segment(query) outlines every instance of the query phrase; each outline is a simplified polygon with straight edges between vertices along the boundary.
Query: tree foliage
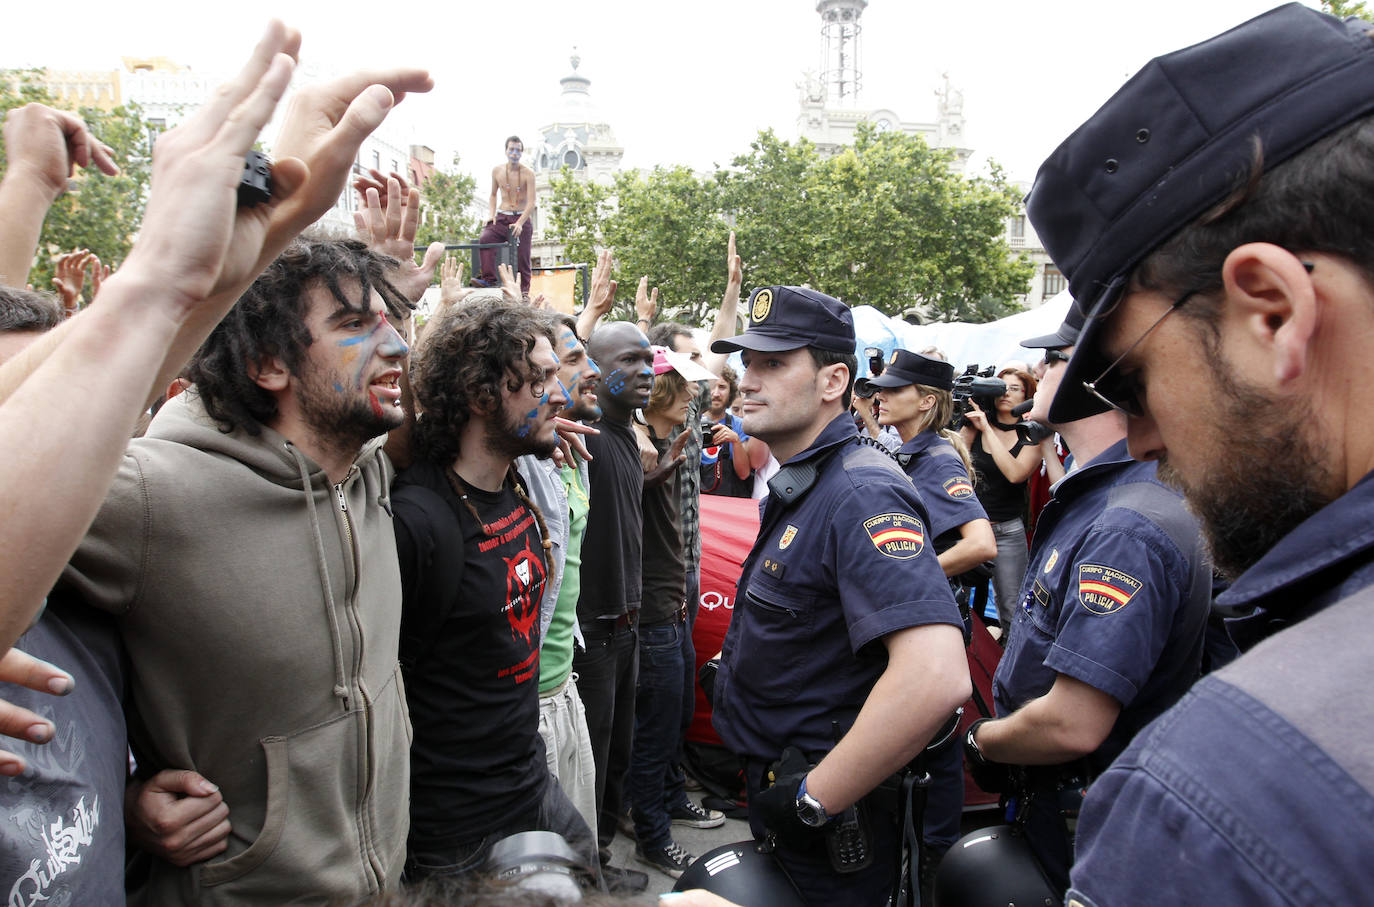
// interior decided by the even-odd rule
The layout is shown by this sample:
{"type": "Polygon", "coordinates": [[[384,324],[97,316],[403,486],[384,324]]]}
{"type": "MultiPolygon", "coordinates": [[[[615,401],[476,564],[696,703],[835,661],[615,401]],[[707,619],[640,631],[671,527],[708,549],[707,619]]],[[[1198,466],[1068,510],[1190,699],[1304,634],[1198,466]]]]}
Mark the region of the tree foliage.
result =
{"type": "Polygon", "coordinates": [[[725,207],[735,218],[739,249],[748,264],[747,279],[752,284],[805,283],[855,305],[867,304],[891,315],[916,307],[929,320],[985,321],[1016,312],[1015,297],[1026,294],[1033,267],[1024,257],[1012,258],[1005,240],[1005,221],[1017,211],[1017,194],[997,168],[986,178],[963,178],[951,169],[952,151],[930,148],[922,137],[875,130],[861,123],[853,145],[828,158],[818,154],[810,141],[787,142],[766,131],[751,145],[751,153],[735,158],[735,170],[720,175],[725,207]]]}
{"type": "MultiPolygon", "coordinates": [[[[619,174],[610,193],[565,171],[554,179],[550,234],[566,246],[569,260],[592,262],[598,247],[614,249],[616,279],[628,290],[644,274],[660,291],[660,310],[667,316],[705,327],[724,289],[726,237],[733,227],[745,268],[745,289],[766,284],[806,284],[856,305],[867,304],[892,315],[916,308],[929,320],[987,321],[1018,310],[1013,300],[1027,292],[1033,267],[1024,256],[1013,258],[1005,241],[1005,221],[1018,211],[1018,195],[996,168],[987,178],[964,178],[950,170],[951,152],[930,149],[920,137],[878,132],[865,125],[857,131],[854,144],[827,158],[808,141],[787,142],[766,131],[725,171],[701,178],[683,166],[619,174]]],[[[629,316],[633,293],[621,291],[615,314],[629,316]]]]}
{"type": "Polygon", "coordinates": [[[1372,18],[1364,0],[1321,0],[1321,7],[1322,11],[1342,19],[1352,16],[1368,19],[1372,18]]]}
{"type": "Polygon", "coordinates": [[[422,221],[417,231],[416,244],[422,246],[437,241],[446,243],[467,242],[477,237],[481,220],[474,211],[476,180],[473,176],[460,170],[459,156],[455,153],[450,169],[435,168],[422,187],[422,221]]]}
{"type": "MultiPolygon", "coordinates": [[[[121,171],[115,178],[91,171],[79,171],[67,190],[48,211],[40,239],[37,257],[27,281],[39,289],[50,289],[54,256],[81,247],[95,252],[105,264],[117,265],[127,256],[140,225],[150,179],[150,142],[155,133],[136,105],[128,104],[107,112],[94,108],[82,108],[79,112],[96,137],[114,149],[114,159],[121,171]]],[[[40,82],[41,73],[28,71],[0,73],[0,119],[13,108],[32,102],[58,106],[40,82]]],[[[0,149],[0,170],[8,165],[0,149]]]]}

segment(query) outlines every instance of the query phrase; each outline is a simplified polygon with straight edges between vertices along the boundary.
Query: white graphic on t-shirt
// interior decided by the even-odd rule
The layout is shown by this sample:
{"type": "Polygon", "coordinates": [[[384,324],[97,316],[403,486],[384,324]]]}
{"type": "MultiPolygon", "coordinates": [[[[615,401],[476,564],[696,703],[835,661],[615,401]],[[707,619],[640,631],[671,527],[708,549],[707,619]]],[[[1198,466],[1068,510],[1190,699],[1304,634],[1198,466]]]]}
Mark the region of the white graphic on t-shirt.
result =
{"type": "Polygon", "coordinates": [[[42,830],[41,835],[46,851],[46,860],[37,858],[31,861],[28,872],[18,878],[11,888],[6,907],[31,907],[49,899],[49,889],[63,872],[81,863],[83,849],[93,843],[93,832],[99,825],[100,800],[96,795],[88,808],[84,795],[71,811],[71,825],[65,825],[60,817],[42,830]]]}

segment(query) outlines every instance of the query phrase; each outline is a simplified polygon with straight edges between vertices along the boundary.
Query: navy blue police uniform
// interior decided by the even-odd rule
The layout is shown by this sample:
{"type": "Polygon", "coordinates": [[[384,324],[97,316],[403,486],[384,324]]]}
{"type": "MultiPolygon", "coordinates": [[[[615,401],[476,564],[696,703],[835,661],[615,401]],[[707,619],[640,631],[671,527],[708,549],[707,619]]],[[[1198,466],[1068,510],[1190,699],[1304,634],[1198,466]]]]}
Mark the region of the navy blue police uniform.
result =
{"type": "MultiPolygon", "coordinates": [[[[954,446],[939,434],[936,426],[922,431],[900,446],[895,456],[928,507],[928,530],[938,556],[961,540],[960,527],[972,521],[988,518],[971,482],[969,472],[954,446]]],[[[922,871],[929,878],[940,857],[959,839],[965,794],[962,750],[953,737],[946,744],[925,754],[925,768],[932,778],[926,793],[923,827],[922,871]]],[[[855,386],[858,393],[867,394],[886,388],[894,389],[914,385],[950,392],[953,388],[954,368],[949,362],[902,349],[895,349],[882,373],[855,386]]]]}
{"type": "MultiPolygon", "coordinates": [[[[1234,629],[1245,655],[1197,683],[1181,701],[1139,734],[1089,792],[1082,808],[1069,904],[1131,904],[1147,897],[1160,903],[1273,905],[1368,903],[1367,866],[1374,849],[1373,664],[1368,654],[1374,645],[1374,476],[1368,474],[1338,498],[1294,527],[1216,599],[1219,607],[1255,610],[1234,629]]],[[[1151,60],[1047,159],[1027,200],[1028,216],[1089,318],[1051,409],[1052,421],[1070,421],[1107,406],[1089,392],[1110,359],[1100,345],[1105,316],[1119,306],[1139,262],[1248,181],[1248,190],[1227,212],[1228,223],[1256,224],[1235,243],[1269,241],[1274,224],[1301,221],[1303,198],[1273,193],[1270,171],[1309,151],[1304,167],[1338,166],[1336,147],[1318,150],[1315,143],[1374,114],[1374,44],[1365,19],[1339,20],[1291,2],[1204,42],[1151,60]],[[1258,197],[1278,207],[1261,217],[1247,210],[1258,197]],[[1256,184],[1257,141],[1265,171],[1256,184]]],[[[1350,234],[1331,254],[1347,261],[1372,237],[1350,234]]],[[[1253,463],[1255,470],[1283,470],[1285,462],[1253,463]]],[[[1339,147],[1362,148],[1353,138],[1339,147]]]]}
{"type": "Polygon", "coordinates": [[[993,680],[996,711],[1000,718],[1047,694],[1061,673],[1108,694],[1123,707],[1104,743],[1090,755],[1066,766],[1028,767],[1016,816],[1027,823],[1028,839],[1041,864],[1061,892],[1067,887],[1072,851],[1071,829],[1061,812],[1076,813],[1083,787],[1104,770],[1141,728],[1177,701],[1198,678],[1211,591],[1211,569],[1195,519],[1186,509],[1179,494],[1156,480],[1156,464],[1131,461],[1123,439],[1056,484],[1037,526],[1027,575],[1006,648],[993,680]]]}
{"type": "MultiPolygon", "coordinates": [[[[768,786],[767,769],[788,746],[801,750],[811,764],[819,761],[851,726],[888,661],[882,638],[905,628],[941,623],[960,626],[957,610],[929,539],[927,511],[919,495],[890,455],[861,442],[851,417],[846,412],[831,420],[809,448],[789,460],[769,483],[770,494],[763,500],[760,533],[742,569],[734,614],[723,645],[722,664],[716,681],[713,723],[727,747],[747,761],[751,829],[759,839],[766,834],[755,796],[768,786]]],[[[870,795],[860,802],[871,812],[873,862],[862,871],[843,875],[832,868],[822,835],[809,848],[778,841],[775,853],[810,904],[884,904],[899,872],[895,796],[870,795]]],[[[763,309],[751,299],[751,337],[758,325],[781,312],[778,303],[763,309]]],[[[815,345],[819,327],[802,324],[803,344],[815,345]]],[[[848,321],[848,340],[835,339],[853,351],[852,321],[848,321]]],[[[813,292],[772,287],[778,295],[813,292]]]]}

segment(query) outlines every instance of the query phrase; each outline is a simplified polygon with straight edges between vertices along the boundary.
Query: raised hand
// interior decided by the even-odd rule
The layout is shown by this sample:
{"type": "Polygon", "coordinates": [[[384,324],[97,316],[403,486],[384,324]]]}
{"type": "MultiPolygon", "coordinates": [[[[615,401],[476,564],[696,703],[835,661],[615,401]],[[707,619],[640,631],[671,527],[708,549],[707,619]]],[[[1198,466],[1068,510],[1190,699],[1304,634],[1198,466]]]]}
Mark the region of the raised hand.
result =
{"type": "Polygon", "coordinates": [[[443,255],[444,248],[441,242],[432,243],[427,249],[423,261],[417,266],[414,260],[414,239],[418,229],[420,200],[418,188],[402,189],[400,180],[394,176],[388,178],[385,210],[382,206],[380,193],[371,186],[365,190],[365,206],[354,214],[355,223],[364,241],[375,250],[395,258],[400,264],[391,277],[392,284],[411,302],[418,302],[432,282],[435,269],[443,255]]]}
{"type": "Polygon", "coordinates": [[[58,256],[55,262],[52,283],[61,298],[65,316],[70,317],[79,311],[87,264],[94,258],[98,272],[99,261],[90,250],[78,249],[58,256]]]}
{"type": "Polygon", "coordinates": [[[504,300],[509,303],[517,304],[523,302],[523,295],[519,280],[509,265],[503,263],[498,265],[498,276],[504,300]]]}
{"type": "Polygon", "coordinates": [[[30,178],[48,194],[49,204],[65,191],[75,167],[91,167],[110,176],[120,172],[114,161],[112,149],[93,137],[83,120],[76,114],[57,110],[38,103],[31,103],[8,111],[4,128],[4,139],[7,157],[7,174],[30,178]]]}
{"type": "Polygon", "coordinates": [[[651,322],[657,310],[658,288],[654,287],[651,294],[648,290],[648,276],[642,276],[636,290],[635,308],[637,319],[651,322]]]}
{"type": "Polygon", "coordinates": [[[445,254],[440,271],[440,307],[445,307],[458,303],[472,291],[463,282],[464,265],[453,254],[445,254]]]}

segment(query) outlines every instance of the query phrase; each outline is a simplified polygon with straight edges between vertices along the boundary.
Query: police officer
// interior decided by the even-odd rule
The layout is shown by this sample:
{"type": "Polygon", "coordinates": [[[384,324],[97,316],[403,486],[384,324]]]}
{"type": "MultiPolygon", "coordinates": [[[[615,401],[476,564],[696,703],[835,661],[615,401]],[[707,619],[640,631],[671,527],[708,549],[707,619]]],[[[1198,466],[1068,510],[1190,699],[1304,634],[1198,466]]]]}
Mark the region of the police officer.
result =
{"type": "MultiPolygon", "coordinates": [[[[1134,462],[1127,454],[1124,417],[1113,411],[1054,426],[1074,453],[1076,468],[1056,484],[1037,524],[1028,571],[1005,651],[992,682],[998,718],[976,722],[966,732],[966,755],[981,786],[1014,795],[1016,822],[1023,823],[1032,849],[1057,893],[1067,889],[1075,820],[1084,790],[1144,725],[1176,702],[1198,677],[1211,594],[1211,569],[1196,521],[1177,492],[1157,481],[1155,464],[1134,462]]],[[[1024,346],[1046,349],[1046,370],[1027,417],[1043,421],[1083,319],[1074,311],[1056,333],[1022,342],[1024,346]]]]}
{"type": "Polygon", "coordinates": [[[970,694],[957,610],[927,537],[928,518],[919,496],[890,456],[862,443],[848,413],[856,345],[852,316],[843,302],[806,288],[766,287],[751,295],[747,332],[712,344],[714,352],[741,351],[745,369],[741,384],[745,429],[768,443],[783,467],[770,482],[759,535],[742,569],[738,602],[723,648],[723,662],[716,684],[714,724],[727,746],[746,760],[751,828],[758,839],[771,831],[778,858],[810,904],[883,904],[900,870],[892,779],[970,694]],[[854,840],[853,829],[836,818],[857,803],[862,829],[858,847],[827,847],[854,840]]]}
{"type": "MultiPolygon", "coordinates": [[[[896,458],[928,506],[928,527],[943,573],[952,580],[997,556],[996,540],[986,513],[974,490],[966,450],[959,435],[948,428],[955,410],[952,395],[954,368],[949,362],[896,348],[880,375],[856,383],[856,393],[876,394],[881,406],[878,423],[893,426],[903,441],[896,458]]],[[[959,838],[965,791],[961,749],[956,738],[929,754],[926,766],[932,777],[925,805],[921,872],[924,879],[930,880],[941,856],[959,838]]]]}
{"type": "Polygon", "coordinates": [[[1367,864],[1374,847],[1374,659],[1374,520],[1374,440],[1369,413],[1370,340],[1374,326],[1374,43],[1367,20],[1339,21],[1293,2],[1207,41],[1151,61],[1047,159],[1028,199],[1028,216],[1075,294],[1092,312],[1050,412],[1061,423],[1111,406],[1126,412],[1131,453],[1160,463],[1199,515],[1217,566],[1236,579],[1217,604],[1252,616],[1231,625],[1243,645],[1264,642],[1198,683],[1182,701],[1142,733],[1090,790],[1081,815],[1070,903],[1110,904],[1149,898],[1160,903],[1350,904],[1370,901],[1367,864]]]}

